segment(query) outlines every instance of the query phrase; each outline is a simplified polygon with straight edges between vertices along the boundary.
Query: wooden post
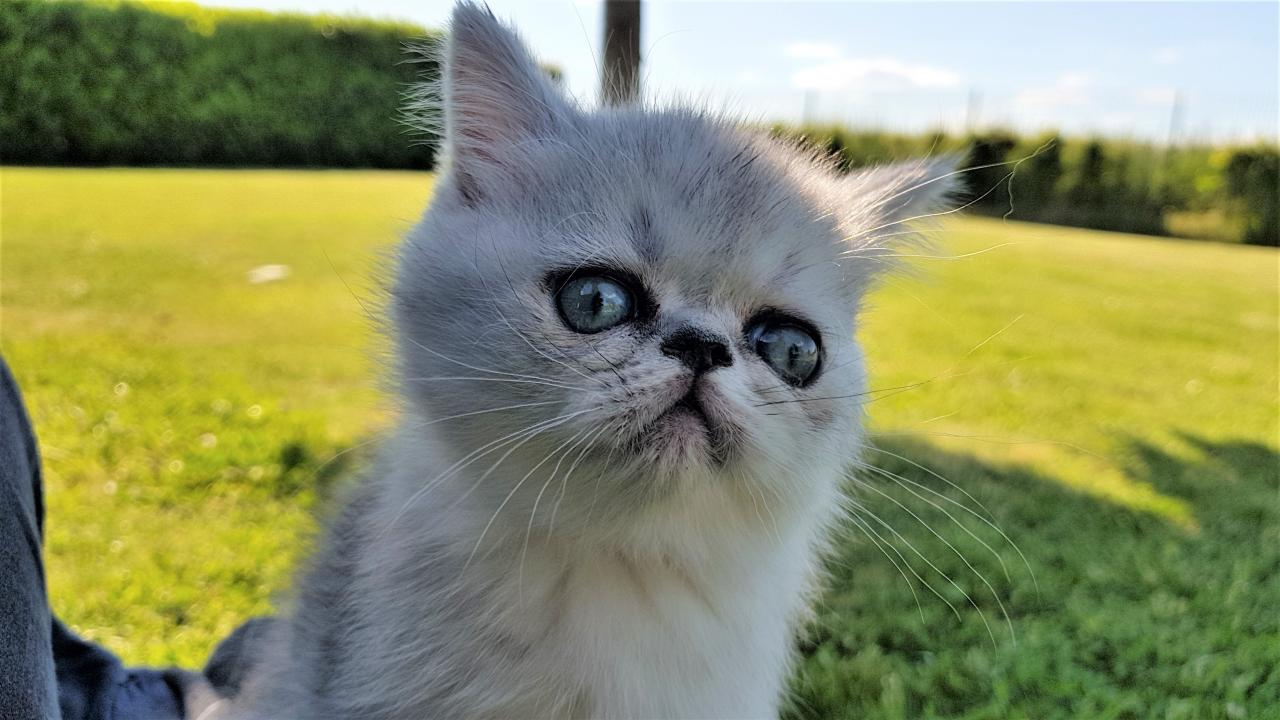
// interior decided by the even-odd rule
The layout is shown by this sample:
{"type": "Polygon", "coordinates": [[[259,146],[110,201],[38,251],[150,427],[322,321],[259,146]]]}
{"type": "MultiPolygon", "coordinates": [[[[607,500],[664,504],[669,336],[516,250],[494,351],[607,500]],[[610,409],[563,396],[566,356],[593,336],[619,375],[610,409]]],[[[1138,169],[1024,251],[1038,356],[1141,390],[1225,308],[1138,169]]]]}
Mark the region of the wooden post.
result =
{"type": "Polygon", "coordinates": [[[603,66],[601,70],[601,91],[604,102],[610,105],[620,105],[636,101],[639,93],[639,70],[641,59],[640,41],[641,29],[641,0],[605,0],[603,66]]]}

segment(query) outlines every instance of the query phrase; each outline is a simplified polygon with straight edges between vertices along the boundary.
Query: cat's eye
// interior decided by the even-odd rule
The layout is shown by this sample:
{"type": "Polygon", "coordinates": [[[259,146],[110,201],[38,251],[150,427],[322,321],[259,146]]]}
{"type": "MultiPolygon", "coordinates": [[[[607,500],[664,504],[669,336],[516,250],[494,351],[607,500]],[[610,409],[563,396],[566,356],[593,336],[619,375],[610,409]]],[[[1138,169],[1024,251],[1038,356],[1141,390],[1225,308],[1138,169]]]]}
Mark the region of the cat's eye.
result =
{"type": "Polygon", "coordinates": [[[631,291],[623,284],[608,277],[588,275],[574,277],[564,282],[557,295],[556,301],[562,317],[568,326],[579,333],[597,333],[615,326],[630,319],[634,313],[635,299],[631,291]]]}
{"type": "Polygon", "coordinates": [[[783,319],[768,319],[756,323],[749,328],[747,334],[748,345],[780,376],[789,383],[801,387],[814,378],[819,365],[820,347],[814,333],[799,324],[783,319]]]}

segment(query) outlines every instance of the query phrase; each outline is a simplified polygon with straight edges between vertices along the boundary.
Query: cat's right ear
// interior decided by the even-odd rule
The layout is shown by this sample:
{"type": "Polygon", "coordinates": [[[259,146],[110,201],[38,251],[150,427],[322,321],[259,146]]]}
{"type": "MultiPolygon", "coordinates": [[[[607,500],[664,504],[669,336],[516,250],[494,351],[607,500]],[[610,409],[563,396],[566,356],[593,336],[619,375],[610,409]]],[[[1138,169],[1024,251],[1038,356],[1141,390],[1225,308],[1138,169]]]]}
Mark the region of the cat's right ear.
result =
{"type": "Polygon", "coordinates": [[[512,30],[502,24],[486,6],[465,0],[455,7],[450,23],[450,33],[443,58],[442,79],[445,140],[451,174],[463,200],[469,204],[481,200],[493,187],[519,180],[520,144],[556,135],[557,129],[569,122],[574,110],[535,62],[526,47],[512,30]]]}

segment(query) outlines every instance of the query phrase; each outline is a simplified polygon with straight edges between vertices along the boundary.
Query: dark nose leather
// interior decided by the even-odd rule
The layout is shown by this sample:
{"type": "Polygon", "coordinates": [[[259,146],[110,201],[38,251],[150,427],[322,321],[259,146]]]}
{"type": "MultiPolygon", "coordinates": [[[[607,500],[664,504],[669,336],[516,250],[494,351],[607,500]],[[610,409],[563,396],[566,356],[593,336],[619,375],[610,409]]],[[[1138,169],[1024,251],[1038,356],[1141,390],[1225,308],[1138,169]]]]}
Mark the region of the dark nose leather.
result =
{"type": "Polygon", "coordinates": [[[687,326],[676,330],[665,337],[660,348],[664,355],[678,359],[697,374],[702,374],[718,367],[727,367],[733,365],[733,357],[727,342],[723,337],[699,328],[687,326]]]}

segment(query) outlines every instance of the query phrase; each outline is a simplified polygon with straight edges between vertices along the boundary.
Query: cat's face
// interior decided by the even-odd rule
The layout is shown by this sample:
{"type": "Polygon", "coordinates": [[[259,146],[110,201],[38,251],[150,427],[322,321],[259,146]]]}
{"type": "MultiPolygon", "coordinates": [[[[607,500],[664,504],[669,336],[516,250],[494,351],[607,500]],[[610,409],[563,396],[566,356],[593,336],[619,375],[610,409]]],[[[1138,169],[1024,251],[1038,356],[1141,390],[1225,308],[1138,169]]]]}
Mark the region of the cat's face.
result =
{"type": "Polygon", "coordinates": [[[539,526],[614,524],[698,497],[737,503],[771,502],[796,510],[829,495],[855,449],[865,382],[853,321],[868,280],[887,255],[873,238],[901,232],[894,223],[919,208],[909,187],[930,178],[928,165],[843,179],[794,149],[691,112],[620,110],[585,115],[564,101],[540,74],[514,36],[480,9],[465,5],[456,11],[445,73],[445,107],[450,158],[429,212],[403,247],[395,295],[404,391],[429,431],[453,449],[460,476],[475,485],[474,494],[539,526]]]}

